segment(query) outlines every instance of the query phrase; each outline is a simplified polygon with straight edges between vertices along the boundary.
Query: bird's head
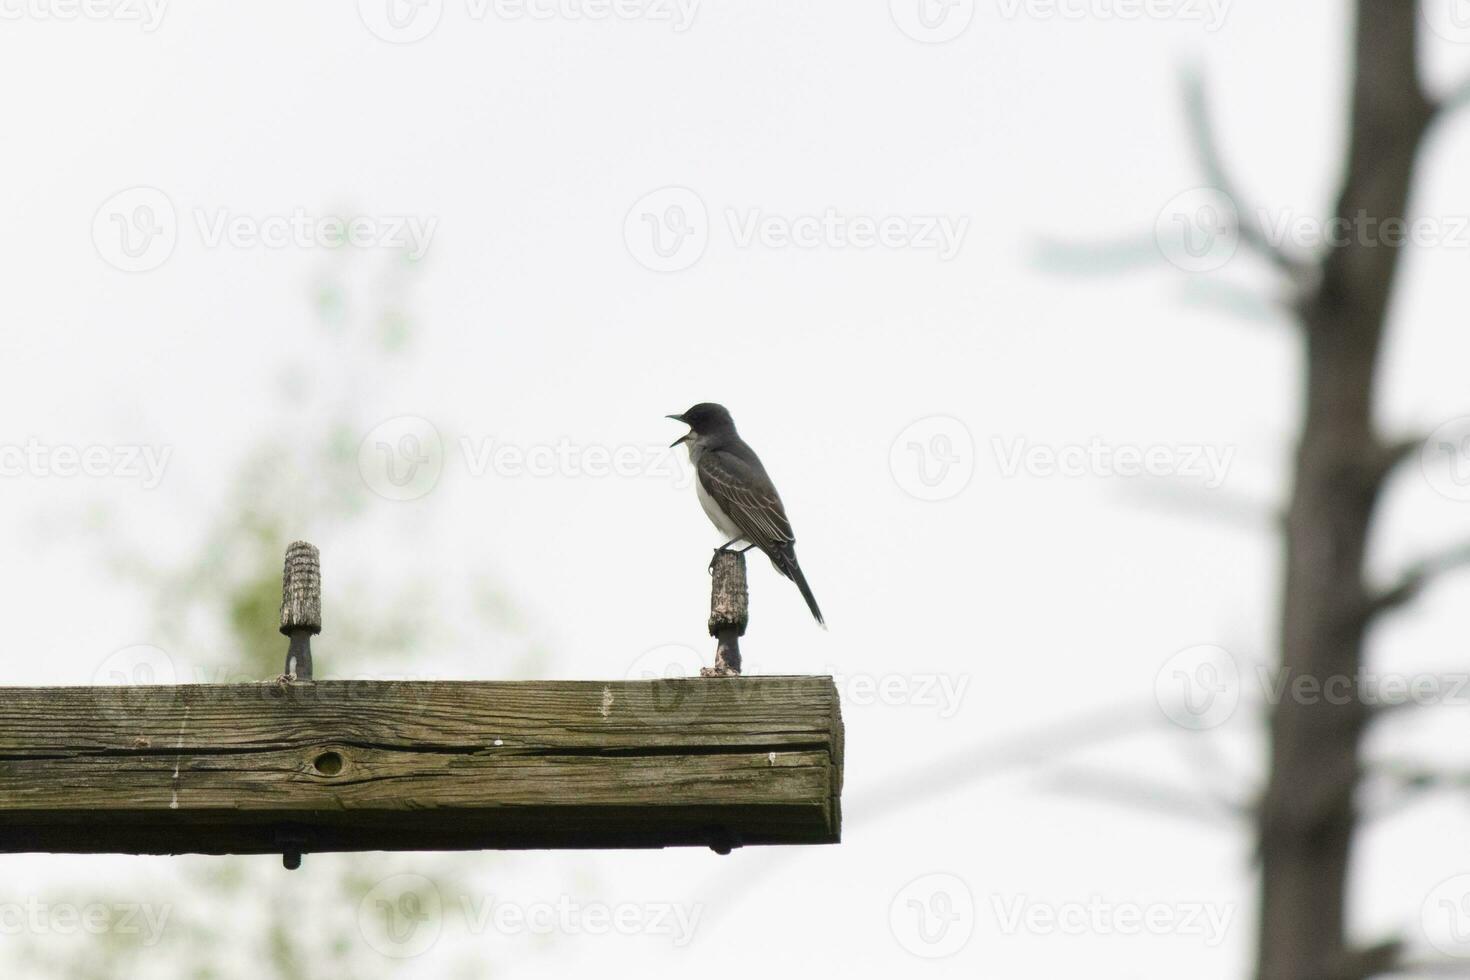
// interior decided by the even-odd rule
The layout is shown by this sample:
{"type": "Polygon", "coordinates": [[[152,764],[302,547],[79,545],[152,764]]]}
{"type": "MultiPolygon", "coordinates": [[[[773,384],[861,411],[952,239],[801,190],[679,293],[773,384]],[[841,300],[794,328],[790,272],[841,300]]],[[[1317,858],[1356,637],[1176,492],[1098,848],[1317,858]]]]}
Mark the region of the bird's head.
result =
{"type": "Polygon", "coordinates": [[[727,409],[717,403],[698,403],[683,413],[666,416],[672,419],[688,425],[691,431],[671,444],[672,448],[692,439],[704,438],[735,431],[733,420],[727,409]]]}

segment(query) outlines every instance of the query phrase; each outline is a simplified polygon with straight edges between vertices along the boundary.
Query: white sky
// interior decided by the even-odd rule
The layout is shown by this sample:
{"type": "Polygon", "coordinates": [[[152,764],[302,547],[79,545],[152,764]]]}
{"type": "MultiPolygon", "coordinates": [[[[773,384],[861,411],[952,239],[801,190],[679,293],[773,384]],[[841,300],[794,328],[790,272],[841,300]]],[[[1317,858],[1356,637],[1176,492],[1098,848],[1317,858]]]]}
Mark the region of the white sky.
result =
{"type": "MultiPolygon", "coordinates": [[[[149,641],[147,613],[98,561],[75,516],[101,505],[164,561],[191,554],[248,449],[326,421],[283,414],[277,392],[284,362],[310,364],[309,385],[359,406],[364,428],[404,415],[429,419],[445,441],[444,473],[432,493],[395,503],[361,488],[365,518],[350,528],[293,528],[323,547],[330,612],[319,655],[330,665],[333,573],[391,592],[414,581],[451,592],[477,573],[506,584],[560,678],[621,678],[668,643],[712,652],[703,630],[709,530],[690,490],[655,472],[626,477],[474,475],[459,442],[657,448],[683,431],[662,416],[706,399],[725,403],[782,488],[830,633],[813,626],[794,588],[755,560],[746,658],[762,672],[835,672],[873,682],[965,684],[959,709],[847,702],[846,842],[820,850],[515,855],[495,866],[496,899],[702,904],[704,921],[682,949],[660,936],[470,936],[454,921],[428,953],[381,969],[429,977],[474,943],[504,975],[782,975],[1240,977],[1249,963],[1254,917],[1249,841],[1227,830],[1058,790],[1080,766],[1193,788],[1227,784],[1201,745],[1215,746],[1239,775],[1258,778],[1260,750],[1246,711],[1203,736],[1174,728],[1154,703],[1155,676],[1176,650],[1220,643],[1246,668],[1270,654],[1278,552],[1264,528],[1212,517],[1278,502],[1295,420],[1298,357],[1285,322],[1245,320],[1197,301],[1211,283],[1272,290],[1268,272],[1243,252],[1215,275],[1189,275],[1160,260],[1095,276],[1061,276],[1036,261],[1045,242],[1151,241],[1166,202],[1201,183],[1180,121],[1177,74],[1187,64],[1207,70],[1224,148],[1243,188],[1274,215],[1318,216],[1335,193],[1348,26],[1340,3],[1228,3],[1216,32],[1185,15],[1122,21],[1100,0],[1081,18],[1043,17],[1044,6],[980,0],[964,33],[942,45],[911,40],[884,5],[701,2],[687,31],[665,22],[505,19],[447,0],[437,29],[415,44],[385,44],[346,2],[169,5],[155,31],[128,22],[53,19],[43,0],[0,0],[0,143],[8,178],[0,197],[0,445],[172,447],[163,482],[24,474],[0,479],[0,532],[12,545],[0,573],[11,632],[7,683],[86,683],[112,651],[149,641]],[[400,297],[414,324],[409,350],[388,372],[365,367],[362,337],[318,330],[310,293],[331,259],[321,247],[209,247],[196,221],[293,213],[434,219],[426,257],[404,278],[374,249],[350,257],[355,302],[400,297]],[[916,249],[741,246],[728,217],[824,215],[969,220],[956,257],[916,249]],[[1224,482],[1007,473],[999,446],[1063,450],[1096,440],[1110,447],[1197,446],[1233,455],[1224,482]],[[1222,939],[1005,928],[1014,903],[1060,911],[1095,900],[1116,907],[1207,905],[1234,915],[1222,939]],[[1135,733],[982,780],[962,766],[918,794],[903,778],[966,748],[1004,746],[1085,716],[1140,720],[1135,733]],[[658,274],[639,265],[625,238],[625,216],[646,194],[671,185],[692,189],[709,213],[707,249],[690,268],[658,274]],[[177,248],[157,269],[127,274],[103,261],[93,216],[116,193],[140,185],[164,192],[177,212],[177,248]],[[889,466],[896,436],[935,415],[961,420],[974,477],[948,500],[918,501],[889,466]],[[904,886],[930,872],[958,876],[976,901],[969,942],[947,959],[915,957],[889,921],[909,915],[904,886]],[[567,888],[589,869],[599,885],[567,888]]],[[[1385,426],[1431,428],[1466,411],[1463,294],[1469,242],[1415,250],[1402,281],[1383,372],[1385,426]]],[[[1470,866],[1463,802],[1423,805],[1372,828],[1360,853],[1353,922],[1364,938],[1418,927],[1431,889],[1470,866]]],[[[1388,498],[1372,561],[1383,574],[1470,526],[1470,514],[1408,468],[1388,498]]],[[[1457,581],[1374,635],[1376,670],[1464,669],[1457,581]]],[[[169,860],[0,857],[0,903],[168,876],[169,860]]],[[[1431,140],[1415,199],[1419,214],[1467,216],[1468,119],[1431,140]]],[[[401,671],[427,677],[504,677],[506,657],[492,639],[481,657],[442,647],[404,650],[401,671]]],[[[1420,748],[1453,763],[1462,728],[1411,719],[1373,744],[1387,755],[1420,748]]],[[[1425,34],[1434,85],[1470,69],[1470,45],[1425,34]]],[[[413,857],[364,856],[367,873],[413,871],[413,857]]],[[[311,486],[313,474],[281,472],[284,486],[311,486]]]]}

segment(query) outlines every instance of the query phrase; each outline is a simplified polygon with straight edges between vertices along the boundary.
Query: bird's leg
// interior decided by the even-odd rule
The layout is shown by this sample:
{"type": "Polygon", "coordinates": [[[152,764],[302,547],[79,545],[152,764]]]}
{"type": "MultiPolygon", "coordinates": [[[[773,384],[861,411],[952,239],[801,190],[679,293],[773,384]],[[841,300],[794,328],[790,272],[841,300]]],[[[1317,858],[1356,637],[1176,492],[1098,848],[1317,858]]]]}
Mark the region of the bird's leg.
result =
{"type": "Polygon", "coordinates": [[[743,555],[750,550],[758,546],[754,544],[751,544],[742,549],[739,549],[739,553],[743,555]]]}

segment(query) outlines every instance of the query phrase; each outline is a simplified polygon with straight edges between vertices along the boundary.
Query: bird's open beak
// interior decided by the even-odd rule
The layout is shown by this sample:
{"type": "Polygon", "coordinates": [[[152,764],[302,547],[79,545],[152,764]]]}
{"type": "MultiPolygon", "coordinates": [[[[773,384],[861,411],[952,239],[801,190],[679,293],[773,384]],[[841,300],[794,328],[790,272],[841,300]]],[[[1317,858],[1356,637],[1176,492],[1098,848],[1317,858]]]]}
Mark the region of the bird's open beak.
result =
{"type": "MultiPolygon", "coordinates": [[[[674,448],[690,439],[693,433],[690,432],[671,443],[669,448],[674,448]]],[[[685,421],[682,415],[666,415],[667,418],[683,423],[685,421]]]]}

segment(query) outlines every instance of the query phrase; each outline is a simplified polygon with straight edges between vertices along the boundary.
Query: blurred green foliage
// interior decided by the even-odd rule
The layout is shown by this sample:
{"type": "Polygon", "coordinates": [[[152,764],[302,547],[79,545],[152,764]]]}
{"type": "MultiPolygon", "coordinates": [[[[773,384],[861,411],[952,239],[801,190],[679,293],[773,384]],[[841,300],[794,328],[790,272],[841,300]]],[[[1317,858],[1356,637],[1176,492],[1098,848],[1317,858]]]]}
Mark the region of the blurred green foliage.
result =
{"type": "MultiPolygon", "coordinates": [[[[401,964],[366,946],[358,929],[359,902],[382,876],[405,869],[400,856],[307,855],[301,871],[288,872],[272,857],[215,857],[143,858],[147,873],[127,882],[99,882],[95,895],[52,895],[52,902],[144,904],[168,916],[161,938],[150,945],[147,933],[116,931],[64,936],[44,931],[9,936],[0,948],[0,971],[8,976],[101,980],[137,976],[298,980],[326,976],[362,978],[392,975],[401,964]]],[[[114,545],[106,557],[121,586],[140,590],[152,609],[155,643],[169,650],[221,650],[206,677],[179,677],[180,682],[262,680],[282,670],[285,641],[277,631],[283,550],[296,529],[353,524],[373,501],[357,473],[357,446],[367,428],[351,398],[362,380],[349,378],[337,387],[349,394],[328,405],[313,389],[313,365],[286,362],[280,368],[278,432],[290,432],[290,449],[277,437],[243,449],[227,498],[214,503],[201,544],[181,561],[162,568],[139,551],[114,545]],[[291,476],[310,472],[310,482],[291,476]]],[[[361,257],[347,251],[334,254],[311,292],[311,303],[323,342],[355,349],[339,361],[350,371],[375,372],[413,348],[414,326],[400,299],[376,302],[362,316],[350,276],[361,257]]],[[[346,676],[376,655],[402,658],[412,637],[423,637],[424,585],[411,592],[358,570],[354,615],[330,620],[332,658],[318,676],[346,676]]],[[[504,591],[478,582],[470,594],[468,614],[485,631],[521,633],[525,629],[504,591]]],[[[416,854],[409,867],[444,888],[456,888],[465,861],[450,855],[416,854]]],[[[413,264],[394,261],[365,288],[393,296],[404,293],[413,264]]],[[[85,515],[86,533],[101,539],[111,525],[95,511],[85,515]]],[[[534,671],[545,656],[531,645],[511,672],[534,671]]],[[[486,964],[476,955],[454,969],[463,976],[484,976],[486,964]]],[[[487,854],[475,863],[482,868],[495,858],[487,854]]]]}

